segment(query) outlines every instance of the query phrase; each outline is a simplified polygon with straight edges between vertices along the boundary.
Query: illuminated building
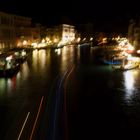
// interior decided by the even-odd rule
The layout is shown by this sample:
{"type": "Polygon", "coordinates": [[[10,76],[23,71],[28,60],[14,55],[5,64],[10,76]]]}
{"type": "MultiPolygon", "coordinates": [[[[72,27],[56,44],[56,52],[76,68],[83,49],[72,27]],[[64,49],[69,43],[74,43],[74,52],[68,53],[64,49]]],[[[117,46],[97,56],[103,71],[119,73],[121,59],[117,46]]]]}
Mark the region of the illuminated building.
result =
{"type": "Polygon", "coordinates": [[[50,28],[47,29],[47,33],[46,33],[48,38],[51,40],[53,40],[57,39],[59,41],[70,42],[74,41],[75,37],[75,27],[71,25],[65,24],[61,24],[61,25],[50,28]]]}
{"type": "Polygon", "coordinates": [[[75,38],[75,33],[74,26],[65,24],[62,24],[60,27],[60,28],[62,32],[62,41],[70,42],[74,40],[75,38]]]}

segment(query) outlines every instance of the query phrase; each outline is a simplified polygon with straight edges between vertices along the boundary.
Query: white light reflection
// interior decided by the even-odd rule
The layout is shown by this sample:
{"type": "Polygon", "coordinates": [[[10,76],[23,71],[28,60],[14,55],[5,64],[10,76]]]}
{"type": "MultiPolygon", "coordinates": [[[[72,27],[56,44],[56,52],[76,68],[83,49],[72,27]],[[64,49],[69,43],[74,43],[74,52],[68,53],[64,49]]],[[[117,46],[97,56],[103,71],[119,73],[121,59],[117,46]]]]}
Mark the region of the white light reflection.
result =
{"type": "Polygon", "coordinates": [[[12,90],[12,79],[8,79],[7,82],[7,88],[8,92],[11,92],[12,90]]]}
{"type": "Polygon", "coordinates": [[[138,72],[136,71],[128,71],[124,72],[124,83],[126,95],[125,96],[125,100],[128,101],[132,100],[133,96],[134,98],[135,90],[135,82],[138,72]]]}

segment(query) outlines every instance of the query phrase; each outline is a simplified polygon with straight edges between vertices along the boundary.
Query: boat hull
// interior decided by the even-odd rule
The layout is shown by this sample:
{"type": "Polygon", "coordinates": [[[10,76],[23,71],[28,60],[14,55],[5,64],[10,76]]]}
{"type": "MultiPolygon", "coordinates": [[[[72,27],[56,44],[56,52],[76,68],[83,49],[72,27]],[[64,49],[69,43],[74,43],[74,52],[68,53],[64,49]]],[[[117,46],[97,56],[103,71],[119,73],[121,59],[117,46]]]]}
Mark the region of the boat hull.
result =
{"type": "Polygon", "coordinates": [[[18,63],[17,65],[11,68],[7,69],[0,69],[0,77],[11,77],[17,74],[20,69],[20,65],[18,63]]]}

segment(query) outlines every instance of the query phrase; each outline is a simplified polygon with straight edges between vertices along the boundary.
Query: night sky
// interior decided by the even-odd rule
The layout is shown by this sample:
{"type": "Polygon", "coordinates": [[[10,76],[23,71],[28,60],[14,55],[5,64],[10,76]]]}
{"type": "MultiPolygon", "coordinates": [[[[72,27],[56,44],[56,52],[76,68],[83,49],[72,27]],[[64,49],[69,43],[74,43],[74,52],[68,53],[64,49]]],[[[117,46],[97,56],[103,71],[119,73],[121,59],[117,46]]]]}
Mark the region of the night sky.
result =
{"type": "Polygon", "coordinates": [[[0,0],[0,11],[2,11],[20,15],[30,17],[36,22],[41,23],[44,25],[50,26],[51,25],[55,25],[61,23],[68,23],[76,25],[78,24],[92,22],[94,25],[95,30],[99,31],[114,32],[127,32],[129,20],[134,17],[139,15],[140,14],[140,10],[138,2],[132,1],[124,1],[120,0],[116,1],[112,0],[113,1],[105,0],[104,1],[98,0],[69,0],[65,1],[59,0],[54,1],[52,0],[0,0]]]}

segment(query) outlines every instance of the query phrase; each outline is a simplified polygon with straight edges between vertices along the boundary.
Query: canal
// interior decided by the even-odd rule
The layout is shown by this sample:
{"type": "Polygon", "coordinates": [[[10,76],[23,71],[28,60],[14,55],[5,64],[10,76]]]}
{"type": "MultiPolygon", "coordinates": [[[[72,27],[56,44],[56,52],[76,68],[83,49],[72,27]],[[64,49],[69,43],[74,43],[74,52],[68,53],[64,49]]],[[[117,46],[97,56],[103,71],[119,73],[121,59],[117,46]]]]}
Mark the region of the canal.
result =
{"type": "Polygon", "coordinates": [[[67,46],[60,49],[48,50],[34,50],[30,55],[27,61],[21,65],[21,69],[16,75],[11,78],[0,78],[0,133],[0,139],[5,140],[26,139],[47,139],[64,140],[68,139],[73,140],[82,139],[99,139],[104,136],[104,138],[112,139],[116,138],[120,139],[123,137],[137,135],[140,128],[140,69],[136,69],[127,71],[113,71],[110,65],[105,65],[95,62],[95,52],[94,48],[75,46],[67,46]]]}

